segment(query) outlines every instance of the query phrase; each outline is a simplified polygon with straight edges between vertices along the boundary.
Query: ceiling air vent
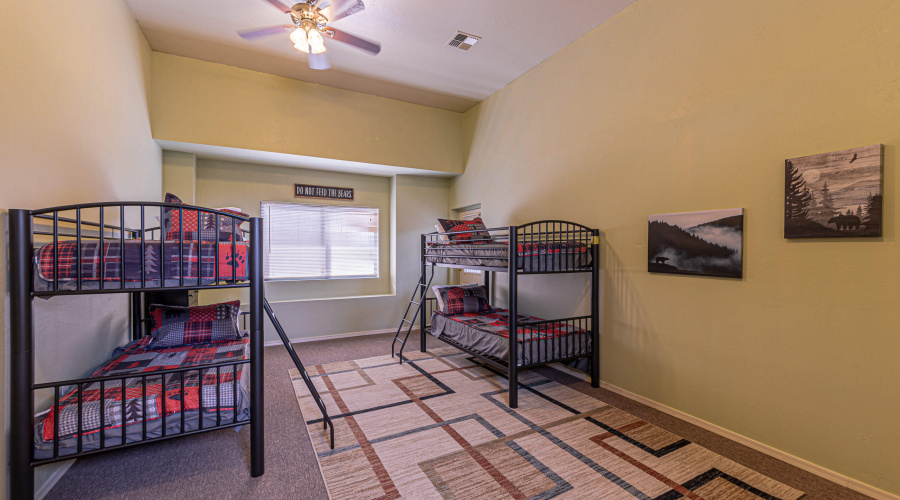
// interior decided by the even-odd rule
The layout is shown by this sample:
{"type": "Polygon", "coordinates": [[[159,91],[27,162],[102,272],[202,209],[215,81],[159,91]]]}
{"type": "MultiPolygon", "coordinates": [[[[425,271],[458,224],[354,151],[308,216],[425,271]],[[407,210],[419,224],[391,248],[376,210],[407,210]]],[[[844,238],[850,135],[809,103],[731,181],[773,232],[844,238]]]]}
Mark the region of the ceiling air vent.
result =
{"type": "Polygon", "coordinates": [[[460,31],[456,34],[454,38],[449,41],[448,45],[454,47],[467,51],[477,42],[481,39],[481,37],[465,33],[460,31]]]}

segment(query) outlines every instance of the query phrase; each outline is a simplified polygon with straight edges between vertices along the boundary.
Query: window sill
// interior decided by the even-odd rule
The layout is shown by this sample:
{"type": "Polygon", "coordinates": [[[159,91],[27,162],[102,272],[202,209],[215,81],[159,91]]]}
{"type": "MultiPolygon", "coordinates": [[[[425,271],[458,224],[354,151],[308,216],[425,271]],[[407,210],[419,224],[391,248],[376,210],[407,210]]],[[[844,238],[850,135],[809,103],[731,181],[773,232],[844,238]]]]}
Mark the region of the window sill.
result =
{"type": "Polygon", "coordinates": [[[270,304],[289,303],[303,302],[326,301],[361,299],[378,298],[384,298],[397,297],[397,294],[393,293],[394,294],[378,294],[372,295],[350,296],[331,297],[319,298],[297,299],[293,299],[273,300],[269,301],[270,304]]]}

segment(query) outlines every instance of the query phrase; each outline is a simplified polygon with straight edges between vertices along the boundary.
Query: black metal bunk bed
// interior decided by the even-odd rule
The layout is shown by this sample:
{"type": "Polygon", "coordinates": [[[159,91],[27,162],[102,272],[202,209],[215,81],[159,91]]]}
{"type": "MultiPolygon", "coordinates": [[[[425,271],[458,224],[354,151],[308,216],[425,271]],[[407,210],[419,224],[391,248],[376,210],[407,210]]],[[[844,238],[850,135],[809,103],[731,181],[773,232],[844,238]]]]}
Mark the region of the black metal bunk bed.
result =
{"type": "MultiPolygon", "coordinates": [[[[456,234],[471,234],[472,230],[421,234],[421,275],[392,344],[392,357],[397,343],[401,346],[397,353],[402,364],[403,350],[418,316],[420,332],[421,351],[425,352],[426,334],[434,334],[435,320],[440,320],[442,324],[454,323],[437,311],[435,297],[426,297],[437,267],[481,270],[488,297],[492,297],[497,279],[496,273],[505,273],[508,281],[508,309],[506,313],[506,340],[487,332],[484,338],[492,338],[495,349],[485,349],[489,343],[482,342],[476,347],[458,337],[441,333],[435,336],[444,342],[474,356],[487,366],[507,374],[509,379],[509,407],[518,407],[518,374],[520,370],[557,362],[566,362],[585,358],[589,360],[592,387],[599,387],[599,230],[567,221],[545,220],[522,225],[487,229],[462,242],[445,242],[448,236],[456,234]],[[523,275],[558,274],[564,273],[589,273],[591,282],[591,315],[554,319],[540,319],[523,316],[518,311],[518,278],[523,275]],[[496,350],[498,340],[506,344],[496,350]],[[400,339],[404,327],[407,335],[400,339]],[[410,309],[414,315],[408,320],[410,309]]],[[[480,330],[470,329],[480,335],[480,330]]]]}
{"type": "Polygon", "coordinates": [[[35,210],[10,209],[9,241],[10,251],[10,469],[12,498],[32,498],[34,493],[34,467],[131,446],[225,428],[250,425],[250,473],[253,478],[264,474],[264,392],[263,347],[264,313],[269,316],[322,411],[326,427],[332,425],[323,404],[264,296],[262,253],[262,220],[213,209],[172,203],[136,202],[114,202],[71,205],[35,210]],[[33,298],[109,293],[130,293],[131,348],[141,344],[150,304],[187,306],[189,290],[249,287],[249,339],[203,345],[217,349],[211,363],[203,354],[196,361],[164,369],[151,368],[146,371],[114,371],[110,374],[62,381],[35,383],[33,298]],[[185,214],[192,212],[200,220],[214,221],[213,237],[199,228],[192,232],[185,229],[185,214]],[[35,415],[35,395],[36,391],[53,393],[50,409],[35,415]],[[177,232],[161,227],[177,212],[177,232]],[[249,222],[249,241],[243,241],[241,223],[249,222]],[[159,225],[151,228],[147,221],[158,214],[159,225]],[[139,217],[139,224],[125,224],[139,217]]]}

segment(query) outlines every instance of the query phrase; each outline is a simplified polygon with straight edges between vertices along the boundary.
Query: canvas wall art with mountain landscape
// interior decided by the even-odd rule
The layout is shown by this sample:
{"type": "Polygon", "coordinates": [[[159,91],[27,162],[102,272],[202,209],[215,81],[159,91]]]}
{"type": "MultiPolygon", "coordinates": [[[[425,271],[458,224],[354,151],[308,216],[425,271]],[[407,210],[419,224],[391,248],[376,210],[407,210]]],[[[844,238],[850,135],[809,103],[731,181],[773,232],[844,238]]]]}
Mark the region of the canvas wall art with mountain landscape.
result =
{"type": "Polygon", "coordinates": [[[785,183],[784,238],[867,237],[882,236],[882,181],[883,145],[877,144],[869,146],[785,160],[785,183]]]}
{"type": "Polygon", "coordinates": [[[648,272],[738,278],[742,278],[743,208],[655,215],[649,216],[648,265],[648,272]]]}

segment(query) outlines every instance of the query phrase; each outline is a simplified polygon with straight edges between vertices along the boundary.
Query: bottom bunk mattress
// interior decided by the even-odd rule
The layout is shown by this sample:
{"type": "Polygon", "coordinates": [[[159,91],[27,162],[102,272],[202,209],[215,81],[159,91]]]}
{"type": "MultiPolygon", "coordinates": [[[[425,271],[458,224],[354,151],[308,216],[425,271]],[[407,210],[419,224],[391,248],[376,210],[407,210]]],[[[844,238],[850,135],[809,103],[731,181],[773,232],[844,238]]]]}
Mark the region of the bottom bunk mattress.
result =
{"type": "MultiPolygon", "coordinates": [[[[446,339],[471,348],[478,352],[509,363],[509,339],[508,310],[495,308],[493,314],[466,314],[450,316],[437,312],[432,314],[430,331],[433,336],[446,339]]],[[[554,322],[531,326],[518,326],[519,359],[517,365],[521,366],[589,355],[591,351],[591,336],[589,331],[576,328],[566,322],[554,322]]],[[[544,321],[535,317],[519,314],[517,323],[540,321],[544,321]]]]}
{"type": "MultiPolygon", "coordinates": [[[[146,423],[146,439],[162,437],[164,424],[167,436],[200,429],[209,428],[238,422],[249,421],[248,364],[220,367],[218,381],[215,367],[209,368],[210,364],[249,359],[249,337],[236,340],[196,344],[155,350],[148,349],[150,336],[121,348],[89,377],[123,376],[136,375],[125,379],[124,404],[121,380],[110,380],[103,383],[103,423],[105,448],[122,444],[122,428],[124,420],[126,444],[144,440],[144,427],[146,423]],[[154,375],[154,371],[198,367],[182,374],[177,373],[154,375]],[[146,376],[146,390],[142,383],[142,376],[146,376]]],[[[83,452],[100,449],[101,411],[101,382],[82,383],[81,400],[81,429],[79,433],[79,396],[77,387],[71,385],[60,399],[57,425],[53,407],[35,417],[34,438],[34,460],[53,458],[55,431],[59,437],[59,456],[76,453],[80,433],[83,452]]]]}

